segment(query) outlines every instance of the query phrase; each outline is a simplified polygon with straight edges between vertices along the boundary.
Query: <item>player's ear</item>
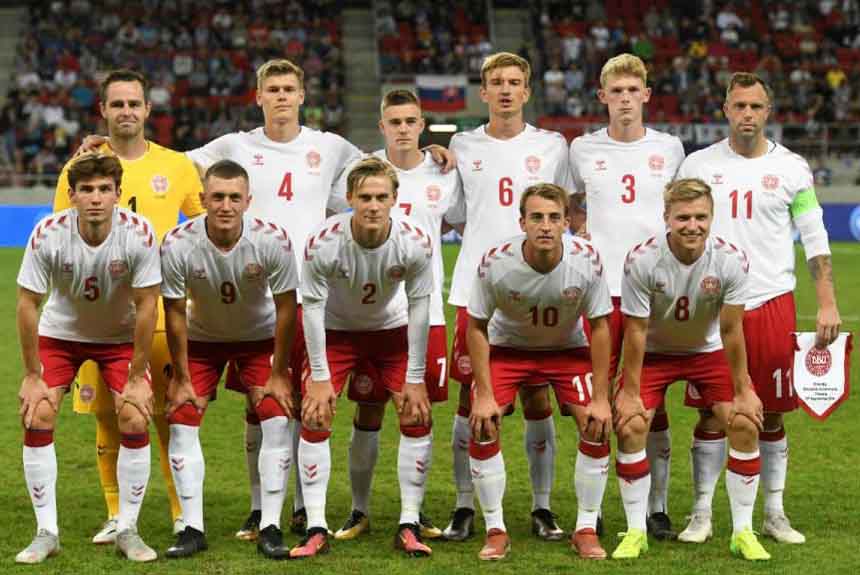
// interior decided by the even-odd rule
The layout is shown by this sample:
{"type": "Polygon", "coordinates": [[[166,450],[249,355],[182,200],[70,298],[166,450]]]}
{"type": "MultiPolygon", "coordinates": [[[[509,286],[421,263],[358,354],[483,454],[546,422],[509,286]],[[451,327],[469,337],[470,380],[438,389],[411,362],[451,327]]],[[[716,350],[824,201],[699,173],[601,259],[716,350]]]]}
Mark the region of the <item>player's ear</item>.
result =
{"type": "Polygon", "coordinates": [[[524,232],[526,231],[526,222],[525,217],[521,215],[519,218],[519,223],[521,231],[524,232]]]}
{"type": "Polygon", "coordinates": [[[647,87],[646,86],[643,92],[643,103],[647,103],[650,101],[651,93],[652,93],[651,88],[647,87]]]}
{"type": "Polygon", "coordinates": [[[607,104],[606,91],[602,88],[601,88],[597,90],[597,97],[600,103],[605,104],[607,104]]]}
{"type": "Polygon", "coordinates": [[[527,84],[524,88],[524,103],[526,103],[530,100],[531,91],[530,87],[527,84]]]}
{"type": "Polygon", "coordinates": [[[206,207],[206,197],[205,188],[204,191],[200,192],[199,197],[202,206],[206,207]]]}
{"type": "Polygon", "coordinates": [[[378,127],[380,134],[383,134],[384,136],[384,123],[382,119],[381,118],[378,122],[378,127]]]}

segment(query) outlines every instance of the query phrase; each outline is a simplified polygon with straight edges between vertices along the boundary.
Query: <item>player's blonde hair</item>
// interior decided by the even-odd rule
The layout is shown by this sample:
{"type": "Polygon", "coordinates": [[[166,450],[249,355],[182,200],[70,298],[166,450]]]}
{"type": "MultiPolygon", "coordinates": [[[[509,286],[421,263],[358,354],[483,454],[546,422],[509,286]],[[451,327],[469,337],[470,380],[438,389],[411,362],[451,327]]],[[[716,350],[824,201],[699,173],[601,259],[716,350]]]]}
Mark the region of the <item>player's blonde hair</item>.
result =
{"type": "Polygon", "coordinates": [[[486,88],[488,74],[496,69],[508,67],[514,67],[518,68],[523,72],[525,80],[525,88],[530,86],[531,68],[529,62],[523,58],[515,54],[508,52],[499,52],[486,57],[483,62],[481,69],[481,85],[486,88]]]}
{"type": "Polygon", "coordinates": [[[115,155],[102,152],[90,152],[83,154],[73,161],[68,171],[68,180],[70,188],[74,190],[79,182],[85,181],[98,177],[106,177],[110,178],[114,181],[117,191],[119,191],[122,179],[123,169],[119,160],[115,155]]]}
{"type": "Polygon", "coordinates": [[[569,196],[566,190],[557,185],[550,183],[540,183],[528,187],[523,193],[520,200],[519,210],[521,217],[526,217],[526,204],[529,198],[536,196],[552,201],[556,203],[563,208],[563,214],[567,217],[569,209],[569,196]]]}
{"type": "Polygon", "coordinates": [[[710,205],[712,213],[714,204],[710,186],[702,180],[697,178],[686,178],[676,180],[666,185],[664,191],[664,209],[667,214],[674,203],[693,201],[702,197],[706,197],[710,205]]]}
{"type": "Polygon", "coordinates": [[[755,86],[757,84],[761,85],[766,94],[769,105],[773,100],[773,93],[771,88],[766,81],[756,74],[747,72],[734,72],[730,78],[726,91],[726,99],[727,101],[733,89],[737,87],[747,88],[755,86]]]}
{"type": "Polygon", "coordinates": [[[643,61],[638,57],[632,54],[627,53],[623,53],[609,59],[601,69],[600,80],[601,87],[605,88],[610,76],[631,76],[641,79],[643,83],[647,85],[647,70],[643,61]]]}
{"type": "Polygon", "coordinates": [[[418,107],[420,112],[421,108],[420,102],[417,96],[411,91],[406,89],[395,89],[388,92],[384,95],[380,105],[380,117],[387,107],[394,106],[412,104],[418,107]]]}
{"type": "Polygon", "coordinates": [[[274,59],[266,62],[259,67],[256,72],[257,78],[257,89],[261,91],[264,80],[270,77],[288,75],[296,75],[300,89],[304,89],[304,73],[302,68],[287,59],[274,59]]]}
{"type": "Polygon", "coordinates": [[[396,195],[399,185],[399,180],[396,172],[392,165],[378,157],[370,156],[357,163],[350,171],[347,177],[347,195],[351,196],[362,184],[368,177],[387,177],[391,182],[394,195],[396,195]]]}

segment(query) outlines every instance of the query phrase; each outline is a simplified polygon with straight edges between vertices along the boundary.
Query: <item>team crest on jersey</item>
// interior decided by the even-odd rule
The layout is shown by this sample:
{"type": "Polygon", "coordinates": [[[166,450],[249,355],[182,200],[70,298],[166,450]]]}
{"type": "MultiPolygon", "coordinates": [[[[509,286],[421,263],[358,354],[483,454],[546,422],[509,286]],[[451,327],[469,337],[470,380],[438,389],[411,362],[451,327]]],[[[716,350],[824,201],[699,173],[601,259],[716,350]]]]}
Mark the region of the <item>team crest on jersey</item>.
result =
{"type": "Polygon", "coordinates": [[[368,395],[372,392],[373,386],[373,382],[369,375],[361,374],[355,377],[352,384],[356,393],[364,396],[368,395]]]}
{"type": "Polygon", "coordinates": [[[398,281],[402,280],[405,274],[405,268],[400,265],[396,265],[389,268],[388,273],[388,277],[393,281],[398,281]]]}
{"type": "Polygon", "coordinates": [[[66,276],[71,276],[73,273],[73,263],[71,262],[63,262],[62,265],[62,274],[66,276]]]}
{"type": "Polygon", "coordinates": [[[650,156],[648,161],[649,167],[652,171],[662,171],[664,167],[665,163],[664,156],[656,154],[650,156]]]}
{"type": "Polygon", "coordinates": [[[264,272],[263,267],[259,264],[255,262],[247,264],[245,268],[243,274],[246,280],[253,282],[261,280],[263,278],[264,272]]]}
{"type": "Polygon", "coordinates": [[[108,266],[110,275],[112,279],[118,279],[125,275],[128,271],[128,267],[125,261],[121,260],[112,260],[108,266]]]}
{"type": "Polygon", "coordinates": [[[714,296],[720,294],[721,283],[718,277],[712,276],[705,276],[700,283],[700,289],[704,295],[710,296],[714,296]]]}
{"type": "Polygon", "coordinates": [[[821,349],[812,346],[805,358],[805,365],[808,371],[813,375],[819,377],[823,377],[830,371],[832,364],[832,357],[830,352],[827,348],[821,349]]]}
{"type": "Polygon", "coordinates": [[[577,303],[582,296],[582,290],[578,287],[574,286],[570,286],[563,289],[562,294],[562,298],[564,302],[568,305],[573,305],[577,303]]]}
{"type": "Polygon", "coordinates": [[[482,160],[473,160],[472,165],[472,171],[481,171],[482,169],[482,160]]]}
{"type": "Polygon", "coordinates": [[[315,170],[319,169],[321,162],[321,155],[315,150],[310,150],[306,155],[306,161],[308,166],[310,170],[315,170]]]}
{"type": "Polygon", "coordinates": [[[432,203],[436,203],[440,200],[442,192],[440,187],[434,184],[426,186],[425,193],[428,202],[432,203]]]}
{"type": "Polygon", "coordinates": [[[531,155],[525,159],[525,166],[528,172],[532,174],[536,174],[539,172],[541,165],[541,159],[535,156],[531,155]]]}
{"type": "Polygon", "coordinates": [[[192,275],[193,279],[200,280],[205,280],[207,277],[206,271],[203,267],[198,269],[193,269],[192,271],[192,275]]]}
{"type": "Polygon", "coordinates": [[[151,180],[151,186],[153,191],[156,196],[162,196],[166,194],[169,186],[169,182],[167,177],[162,175],[154,175],[151,180]]]}
{"type": "Polygon", "coordinates": [[[776,175],[769,174],[762,177],[762,186],[767,190],[772,191],[778,188],[779,184],[779,177],[776,175]]]}
{"type": "Polygon", "coordinates": [[[257,166],[262,166],[264,165],[263,158],[264,158],[262,154],[254,154],[253,156],[253,160],[252,165],[257,166]]]}
{"type": "Polygon", "coordinates": [[[595,165],[595,171],[606,171],[607,169],[606,161],[604,160],[596,160],[595,165]]]}
{"type": "Polygon", "coordinates": [[[723,175],[721,174],[713,174],[712,177],[711,185],[720,185],[724,183],[723,180],[723,175]]]}

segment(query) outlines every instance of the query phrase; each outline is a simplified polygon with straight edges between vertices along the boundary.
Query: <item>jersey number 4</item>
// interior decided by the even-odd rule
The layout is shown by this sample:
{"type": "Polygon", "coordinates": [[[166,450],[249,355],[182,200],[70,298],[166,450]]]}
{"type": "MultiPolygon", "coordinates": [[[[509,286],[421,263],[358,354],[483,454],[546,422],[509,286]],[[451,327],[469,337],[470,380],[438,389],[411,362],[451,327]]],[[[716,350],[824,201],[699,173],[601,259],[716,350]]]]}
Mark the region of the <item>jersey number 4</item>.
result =
{"type": "Polygon", "coordinates": [[[286,172],[283,178],[278,191],[278,197],[281,197],[285,199],[285,201],[290,202],[293,197],[291,172],[286,172]]]}

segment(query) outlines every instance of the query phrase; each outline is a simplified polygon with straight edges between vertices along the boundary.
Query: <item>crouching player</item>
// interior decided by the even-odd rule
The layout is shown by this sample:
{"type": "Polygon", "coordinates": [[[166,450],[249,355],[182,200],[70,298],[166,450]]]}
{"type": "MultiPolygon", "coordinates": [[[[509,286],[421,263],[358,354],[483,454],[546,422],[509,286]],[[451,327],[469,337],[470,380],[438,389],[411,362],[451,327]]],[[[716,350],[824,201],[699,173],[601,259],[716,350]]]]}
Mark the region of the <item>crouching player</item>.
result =
{"type": "Polygon", "coordinates": [[[310,377],[303,382],[302,425],[299,453],[300,474],[308,520],[307,537],[289,553],[294,558],[308,557],[328,550],[328,533],[325,515],[326,493],[331,467],[329,439],[336,400],[350,372],[366,362],[377,374],[376,382],[384,388],[368,392],[378,395],[390,394],[398,410],[401,433],[398,462],[401,497],[401,515],[394,546],[411,555],[430,555],[431,549],[420,541],[418,521],[431,457],[431,429],[430,406],[424,377],[429,324],[430,295],[433,291],[432,244],[430,236],[408,218],[391,212],[397,200],[398,178],[392,166],[374,156],[357,163],[347,177],[347,198],[354,212],[331,217],[306,240],[302,278],[304,332],[311,370],[310,377]]]}
{"type": "Polygon", "coordinates": [[[520,204],[520,226],[524,233],[486,252],[480,264],[468,308],[468,342],[475,381],[471,416],[472,438],[470,453],[472,475],[487,527],[487,540],[478,557],[483,560],[503,559],[511,546],[503,519],[502,503],[507,477],[499,443],[500,417],[504,408],[515,400],[519,386],[551,383],[562,410],[573,413],[581,436],[575,472],[575,484],[579,508],[576,528],[571,538],[571,545],[583,558],[602,559],[606,556],[597,537],[596,526],[607,477],[611,417],[608,393],[610,338],[608,315],[613,310],[599,255],[585,240],[562,236],[569,225],[567,191],[553,184],[538,184],[525,189],[520,204]],[[580,317],[588,317],[593,333],[590,351],[580,317]]]}
{"type": "Polygon", "coordinates": [[[289,360],[296,327],[296,291],[298,279],[290,238],[281,227],[244,215],[250,203],[248,175],[244,168],[229,159],[214,163],[205,173],[202,202],[207,214],[175,228],[165,236],[162,246],[163,297],[165,303],[167,336],[174,367],[168,390],[170,434],[169,457],[186,527],[166,553],[166,557],[186,557],[206,549],[203,516],[203,488],[205,468],[198,431],[208,403],[227,363],[232,361],[261,422],[262,442],[258,461],[261,474],[261,528],[257,549],[269,558],[286,559],[280,527],[280,518],[292,456],[287,428],[293,407],[289,360]]]}
{"type": "Polygon", "coordinates": [[[714,213],[710,187],[699,179],[680,179],[668,185],[664,193],[664,217],[669,231],[634,247],[627,255],[622,282],[622,310],[625,316],[623,380],[614,402],[615,427],[619,444],[615,466],[628,525],[628,530],[612,557],[631,560],[647,550],[646,516],[651,475],[645,449],[648,431],[656,408],[662,403],[666,388],[676,380],[686,380],[695,384],[709,403],[728,437],[730,448],[726,476],[733,525],[730,552],[749,560],[770,559],[752,531],[752,518],[760,471],[758,435],[762,425],[762,406],[748,375],[742,325],[749,260],[742,250],[718,237],[708,237],[714,213]]]}
{"type": "Polygon", "coordinates": [[[42,220],[31,234],[18,277],[17,323],[25,371],[19,394],[24,435],[23,462],[25,479],[37,520],[37,534],[30,545],[16,556],[17,563],[38,563],[59,552],[56,500],[57,465],[53,434],[60,403],[84,360],[94,360],[112,393],[121,437],[117,471],[119,502],[117,550],[132,561],[153,561],[157,554],[143,542],[135,527],[150,475],[150,448],[147,427],[152,415],[153,401],[148,365],[157,314],[156,307],[161,276],[156,238],[148,220],[118,206],[122,168],[117,157],[98,154],[82,155],[68,170],[69,192],[72,207],[42,220]],[[50,294],[40,316],[39,308],[45,294],[50,294]]]}

